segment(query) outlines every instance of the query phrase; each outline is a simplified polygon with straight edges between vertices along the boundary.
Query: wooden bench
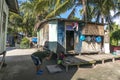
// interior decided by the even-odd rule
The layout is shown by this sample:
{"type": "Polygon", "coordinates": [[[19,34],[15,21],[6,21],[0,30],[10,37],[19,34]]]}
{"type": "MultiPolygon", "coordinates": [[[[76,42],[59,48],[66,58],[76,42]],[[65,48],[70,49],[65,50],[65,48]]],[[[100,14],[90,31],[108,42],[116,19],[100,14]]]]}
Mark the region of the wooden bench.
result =
{"type": "Polygon", "coordinates": [[[115,57],[113,55],[107,54],[98,54],[96,55],[85,55],[85,56],[95,60],[96,61],[102,61],[102,64],[106,63],[105,62],[105,60],[107,60],[111,59],[113,63],[115,61],[115,57]]]}
{"type": "Polygon", "coordinates": [[[63,60],[62,65],[66,67],[66,73],[68,71],[68,67],[71,66],[75,65],[75,67],[76,65],[78,69],[80,65],[85,64],[92,64],[92,67],[94,67],[94,65],[95,61],[93,59],[87,58],[84,56],[70,56],[68,57],[67,57],[63,60]],[[84,59],[81,59],[82,58],[84,59]]]}
{"type": "Polygon", "coordinates": [[[85,55],[73,56],[69,56],[64,59],[62,63],[62,65],[66,67],[66,71],[68,71],[68,67],[71,66],[75,65],[79,68],[80,65],[85,64],[92,64],[92,68],[93,66],[94,68],[96,61],[102,61],[102,64],[106,63],[105,62],[105,60],[107,60],[111,59],[112,61],[113,62],[114,62],[116,58],[120,58],[120,55],[104,54],[96,54],[94,55],[85,55]]]}

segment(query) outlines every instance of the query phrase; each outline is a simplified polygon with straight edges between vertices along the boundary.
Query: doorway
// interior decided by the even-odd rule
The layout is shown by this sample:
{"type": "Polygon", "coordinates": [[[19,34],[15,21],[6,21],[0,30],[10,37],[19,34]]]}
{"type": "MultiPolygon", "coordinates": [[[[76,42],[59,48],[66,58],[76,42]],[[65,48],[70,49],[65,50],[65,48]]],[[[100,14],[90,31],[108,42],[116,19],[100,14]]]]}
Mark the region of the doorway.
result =
{"type": "Polygon", "coordinates": [[[66,50],[69,51],[74,50],[74,31],[72,31],[66,30],[66,50]]]}

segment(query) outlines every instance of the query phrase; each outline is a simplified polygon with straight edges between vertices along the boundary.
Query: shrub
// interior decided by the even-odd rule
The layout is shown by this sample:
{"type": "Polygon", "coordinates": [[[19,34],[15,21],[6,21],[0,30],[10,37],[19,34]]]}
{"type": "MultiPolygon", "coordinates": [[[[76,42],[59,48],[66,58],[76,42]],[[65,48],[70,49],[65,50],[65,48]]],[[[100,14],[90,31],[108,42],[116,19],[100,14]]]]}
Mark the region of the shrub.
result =
{"type": "Polygon", "coordinates": [[[21,41],[20,44],[20,48],[21,48],[25,49],[30,47],[29,44],[30,42],[28,38],[24,37],[21,41]]]}

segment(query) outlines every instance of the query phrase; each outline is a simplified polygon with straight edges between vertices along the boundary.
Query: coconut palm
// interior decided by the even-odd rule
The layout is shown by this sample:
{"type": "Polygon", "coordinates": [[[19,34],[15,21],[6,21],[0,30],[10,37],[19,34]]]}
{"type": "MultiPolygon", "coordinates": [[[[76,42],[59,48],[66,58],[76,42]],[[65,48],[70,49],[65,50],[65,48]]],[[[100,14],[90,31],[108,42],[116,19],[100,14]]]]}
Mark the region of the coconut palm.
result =
{"type": "MultiPolygon", "coordinates": [[[[115,2],[112,0],[76,0],[78,1],[77,6],[79,5],[80,7],[82,4],[83,9],[82,7],[82,10],[80,10],[80,14],[82,14],[83,18],[82,19],[86,21],[92,21],[93,17],[95,19],[96,17],[96,22],[100,22],[100,19],[103,24],[105,18],[107,20],[105,21],[111,22],[110,10],[114,10],[115,6],[115,2]]],[[[73,11],[75,11],[74,8],[73,11]]]]}
{"type": "Polygon", "coordinates": [[[10,11],[9,20],[9,24],[8,28],[11,28],[13,32],[16,32],[14,33],[18,32],[18,26],[19,28],[22,24],[21,25],[22,21],[22,17],[19,15],[15,13],[11,12],[10,11]]]}
{"type": "Polygon", "coordinates": [[[36,6],[35,9],[36,14],[41,18],[42,18],[42,19],[53,18],[60,15],[62,13],[63,13],[68,10],[72,8],[75,2],[74,0],[53,0],[55,1],[51,0],[39,0],[39,1],[36,6]],[[44,16],[45,15],[47,16],[44,16]]]}
{"type": "MultiPolygon", "coordinates": [[[[34,23],[35,16],[37,16],[39,19],[40,20],[51,18],[53,18],[60,15],[61,13],[65,12],[70,9],[73,8],[73,10],[71,12],[69,17],[71,17],[72,14],[73,16],[75,12],[75,8],[80,5],[83,5],[83,9],[82,11],[84,18],[82,18],[86,21],[91,21],[93,17],[94,19],[96,16],[96,19],[97,23],[100,19],[101,16],[102,23],[103,21],[104,23],[103,19],[104,20],[103,18],[106,18],[110,23],[110,10],[114,9],[114,4],[113,0],[53,0],[55,1],[51,0],[30,0],[24,3],[20,6],[20,10],[22,15],[24,26],[24,27],[28,28],[28,25],[30,28],[30,24],[32,25],[34,25],[29,22],[33,21],[32,23],[34,23]]],[[[25,32],[31,32],[29,31],[25,30],[27,31],[25,32]]]]}
{"type": "MultiPolygon", "coordinates": [[[[91,4],[91,2],[86,0],[86,4],[85,5],[86,5],[86,9],[83,8],[83,9],[80,10],[80,14],[82,14],[83,15],[82,20],[89,21],[92,22],[92,19],[95,18],[95,15],[94,15],[95,9],[94,6],[92,5],[93,3],[91,4]],[[86,11],[85,10],[86,10],[86,11]],[[84,12],[85,11],[85,12],[84,12]]],[[[82,5],[84,5],[82,4],[82,5]]]]}
{"type": "Polygon", "coordinates": [[[111,18],[113,19],[118,18],[120,15],[120,0],[116,0],[115,4],[116,2],[116,8],[114,12],[115,13],[113,17],[111,18]]]}
{"type": "Polygon", "coordinates": [[[22,21],[23,25],[24,31],[26,35],[32,35],[32,34],[34,27],[35,22],[34,9],[34,5],[35,5],[32,1],[29,1],[22,3],[20,7],[20,12],[23,19],[23,23],[22,21]]]}
{"type": "Polygon", "coordinates": [[[106,19],[109,23],[110,21],[110,11],[115,9],[115,5],[113,0],[94,0],[95,4],[94,3],[95,9],[95,14],[97,17],[96,22],[98,22],[101,17],[101,23],[104,23],[104,19],[106,19]]]}

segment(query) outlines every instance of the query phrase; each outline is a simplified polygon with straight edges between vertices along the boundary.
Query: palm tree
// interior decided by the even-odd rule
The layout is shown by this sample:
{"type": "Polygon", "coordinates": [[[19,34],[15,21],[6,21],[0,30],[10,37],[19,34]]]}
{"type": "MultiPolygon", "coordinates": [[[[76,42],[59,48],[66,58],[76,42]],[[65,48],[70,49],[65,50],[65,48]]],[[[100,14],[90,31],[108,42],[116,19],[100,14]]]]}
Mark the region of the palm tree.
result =
{"type": "Polygon", "coordinates": [[[113,0],[97,0],[93,1],[95,2],[94,6],[95,5],[94,9],[95,7],[95,14],[97,17],[96,22],[98,22],[101,16],[101,23],[104,23],[104,19],[106,19],[108,22],[109,24],[110,20],[110,11],[115,9],[115,5],[113,0]]]}
{"type": "MultiPolygon", "coordinates": [[[[100,19],[103,24],[105,19],[107,21],[110,23],[111,21],[110,10],[114,10],[115,8],[115,2],[112,0],[77,0],[77,4],[76,7],[82,5],[83,9],[79,11],[81,12],[80,13],[84,14],[83,15],[83,20],[86,21],[92,21],[93,17],[95,19],[96,17],[96,22],[100,22],[100,19]]],[[[71,12],[71,15],[74,15],[75,11],[75,7],[71,12]]]]}
{"type": "Polygon", "coordinates": [[[84,21],[88,22],[87,21],[87,9],[86,8],[87,4],[87,0],[82,0],[83,10],[83,15],[84,19],[83,17],[84,21]]]}
{"type": "Polygon", "coordinates": [[[9,21],[12,26],[14,26],[14,31],[18,32],[21,31],[25,33],[27,37],[27,35],[33,35],[33,31],[35,22],[35,17],[33,13],[34,9],[34,4],[30,1],[29,1],[22,3],[20,6],[20,15],[14,14],[15,13],[10,13],[9,21]]]}
{"type": "MultiPolygon", "coordinates": [[[[82,6],[83,4],[83,9],[80,10],[80,14],[84,15],[83,16],[82,20],[87,21],[85,22],[89,21],[92,22],[92,19],[95,18],[95,13],[94,15],[95,9],[93,4],[95,4],[89,0],[84,1],[86,2],[81,2],[83,3],[82,6]],[[85,7],[85,5],[86,5],[86,6],[85,7]]],[[[81,0],[83,1],[85,0],[83,0],[81,0]]],[[[80,3],[80,5],[81,5],[81,4],[80,3]]]]}
{"type": "Polygon", "coordinates": [[[39,1],[36,6],[35,9],[36,14],[41,18],[44,19],[53,18],[60,15],[62,13],[72,8],[75,2],[74,0],[53,0],[55,1],[51,0],[39,0],[39,1]],[[44,16],[45,15],[47,16],[44,16]]]}
{"type": "Polygon", "coordinates": [[[35,22],[34,9],[34,3],[31,1],[27,1],[29,2],[23,2],[25,3],[21,4],[20,8],[22,19],[23,17],[23,23],[22,21],[23,25],[23,28],[26,35],[32,35],[32,34],[34,27],[35,22]]]}
{"type": "Polygon", "coordinates": [[[9,20],[9,24],[8,28],[12,28],[11,29],[14,33],[18,32],[18,27],[22,26],[21,22],[22,24],[22,17],[19,15],[15,13],[11,12],[10,11],[9,20]]]}
{"type": "Polygon", "coordinates": [[[116,0],[115,4],[116,3],[115,7],[116,5],[116,9],[114,11],[115,13],[113,17],[112,18],[112,19],[119,18],[120,14],[120,0],[116,0]]]}

